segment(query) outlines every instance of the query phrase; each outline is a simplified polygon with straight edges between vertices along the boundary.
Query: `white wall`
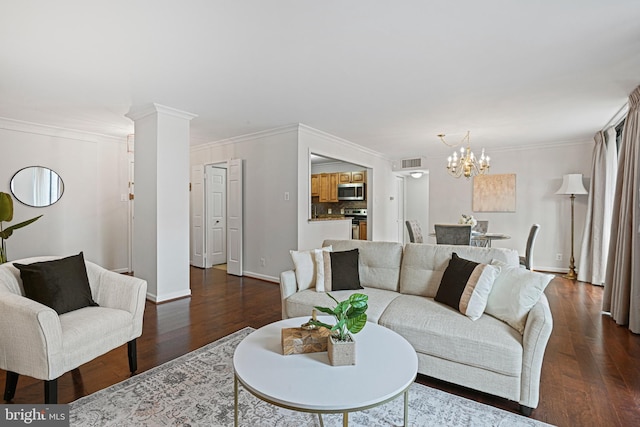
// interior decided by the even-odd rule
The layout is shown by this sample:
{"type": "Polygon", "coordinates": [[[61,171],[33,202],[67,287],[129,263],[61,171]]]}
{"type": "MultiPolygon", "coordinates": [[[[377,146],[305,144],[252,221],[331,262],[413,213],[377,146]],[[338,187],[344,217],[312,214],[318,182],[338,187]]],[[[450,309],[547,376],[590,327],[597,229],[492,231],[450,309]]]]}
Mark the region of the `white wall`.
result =
{"type": "Polygon", "coordinates": [[[397,241],[397,235],[396,208],[392,198],[397,199],[397,190],[394,176],[391,171],[391,163],[380,155],[350,142],[304,125],[299,125],[298,164],[297,178],[299,183],[298,190],[298,249],[305,249],[319,247],[324,239],[340,238],[349,239],[351,235],[351,226],[350,221],[344,230],[335,224],[323,224],[324,222],[310,222],[310,178],[311,172],[310,167],[309,154],[312,153],[354,164],[363,166],[368,169],[367,180],[367,199],[368,209],[367,228],[371,240],[386,241],[397,241]]]}
{"type": "Polygon", "coordinates": [[[59,174],[64,183],[64,195],[55,205],[43,208],[33,208],[24,205],[14,199],[14,220],[7,225],[18,223],[41,214],[45,215],[34,223],[17,231],[6,241],[9,260],[41,255],[70,255],[83,251],[85,258],[111,270],[128,271],[127,221],[128,215],[128,203],[120,201],[121,195],[126,195],[128,180],[126,141],[104,136],[38,125],[0,118],[0,191],[10,193],[10,180],[14,173],[23,167],[37,165],[51,168],[59,174]]]}
{"type": "MultiPolygon", "coordinates": [[[[280,272],[293,267],[288,250],[319,247],[325,238],[350,238],[350,221],[309,221],[310,179],[311,172],[309,154],[313,153],[362,166],[370,170],[368,177],[369,227],[372,241],[397,241],[396,206],[393,199],[398,200],[396,181],[390,161],[375,153],[342,139],[304,125],[295,125],[191,148],[191,165],[217,163],[233,158],[245,159],[245,231],[244,236],[245,274],[270,280],[277,280],[280,272]],[[290,192],[290,201],[284,201],[284,192],[290,192]],[[261,267],[258,260],[263,257],[267,266],[261,267]]],[[[514,248],[523,254],[530,225],[537,222],[542,226],[536,243],[534,268],[552,271],[567,271],[570,253],[570,206],[568,197],[555,195],[565,173],[583,173],[587,178],[590,172],[593,141],[532,147],[491,152],[493,174],[516,173],[516,213],[490,213],[472,212],[472,180],[456,179],[448,175],[444,166],[445,158],[427,158],[429,174],[420,179],[407,178],[407,214],[425,219],[424,233],[429,234],[435,222],[456,222],[462,213],[472,213],[476,218],[490,220],[490,231],[506,233],[512,236],[511,240],[495,241],[494,247],[514,248]],[[563,254],[563,261],[555,261],[555,253],[563,254]]],[[[587,197],[576,198],[575,258],[577,263],[584,221],[587,197]]],[[[585,188],[590,183],[585,179],[585,188]]]]}
{"type": "Polygon", "coordinates": [[[323,240],[334,238],[349,239],[351,235],[351,221],[310,222],[310,152],[341,160],[373,169],[367,178],[374,193],[368,194],[373,212],[367,220],[374,240],[388,240],[397,234],[395,224],[390,224],[390,214],[395,212],[391,207],[390,196],[397,196],[389,162],[377,155],[349,142],[303,125],[292,125],[281,128],[192,147],[191,152],[191,165],[218,163],[233,158],[244,159],[244,275],[277,281],[281,272],[293,267],[289,251],[307,249],[320,246],[323,240]],[[265,267],[260,265],[260,257],[265,259],[265,267]],[[284,200],[285,191],[289,193],[289,201],[284,200]]]}
{"type": "MultiPolygon", "coordinates": [[[[516,213],[472,212],[472,179],[454,178],[446,173],[445,158],[428,158],[430,181],[430,196],[429,227],[427,233],[433,230],[433,223],[457,222],[462,213],[472,214],[477,219],[489,220],[489,231],[510,234],[511,240],[493,241],[493,246],[517,249],[523,256],[530,226],[535,222],[541,225],[534,249],[534,269],[563,272],[568,270],[570,251],[570,197],[555,195],[562,182],[562,175],[570,173],[581,173],[585,176],[584,185],[588,190],[591,171],[593,140],[577,143],[542,146],[491,152],[491,174],[516,173],[516,213]],[[554,260],[557,253],[563,254],[563,261],[554,260]]],[[[587,196],[575,196],[575,230],[574,251],[577,267],[586,211],[587,196]]],[[[430,238],[429,242],[435,242],[435,238],[430,238]]]]}
{"type": "Polygon", "coordinates": [[[297,191],[297,126],[288,126],[283,128],[191,147],[191,166],[223,162],[232,159],[243,159],[244,177],[244,210],[243,269],[245,275],[275,281],[279,279],[280,272],[286,270],[290,262],[289,249],[296,249],[298,192],[297,191]],[[289,192],[289,200],[285,200],[284,193],[289,192]],[[265,266],[259,265],[262,257],[265,261],[265,266]]]}
{"type": "MultiPolygon", "coordinates": [[[[418,221],[421,227],[426,242],[430,242],[426,235],[430,232],[429,223],[429,181],[429,173],[425,172],[420,178],[414,178],[410,176],[406,176],[404,180],[405,186],[405,220],[414,219],[418,221]]],[[[404,226],[405,242],[410,242],[407,229],[404,226]]]]}

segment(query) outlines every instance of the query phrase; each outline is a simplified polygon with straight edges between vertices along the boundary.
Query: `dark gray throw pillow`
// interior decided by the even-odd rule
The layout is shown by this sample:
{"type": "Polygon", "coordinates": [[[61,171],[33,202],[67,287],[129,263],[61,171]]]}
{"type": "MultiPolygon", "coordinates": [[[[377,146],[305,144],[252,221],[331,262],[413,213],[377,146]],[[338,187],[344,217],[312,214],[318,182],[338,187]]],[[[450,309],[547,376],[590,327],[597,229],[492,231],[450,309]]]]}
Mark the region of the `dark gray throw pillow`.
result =
{"type": "Polygon", "coordinates": [[[25,264],[13,263],[15,267],[19,269],[26,297],[52,308],[59,314],[90,306],[99,306],[92,298],[87,272],[82,251],[79,254],[55,260],[25,264]]]}
{"type": "Polygon", "coordinates": [[[349,251],[331,252],[329,253],[331,258],[331,291],[344,290],[352,290],[363,289],[360,284],[359,275],[359,252],[357,248],[349,251]]]}

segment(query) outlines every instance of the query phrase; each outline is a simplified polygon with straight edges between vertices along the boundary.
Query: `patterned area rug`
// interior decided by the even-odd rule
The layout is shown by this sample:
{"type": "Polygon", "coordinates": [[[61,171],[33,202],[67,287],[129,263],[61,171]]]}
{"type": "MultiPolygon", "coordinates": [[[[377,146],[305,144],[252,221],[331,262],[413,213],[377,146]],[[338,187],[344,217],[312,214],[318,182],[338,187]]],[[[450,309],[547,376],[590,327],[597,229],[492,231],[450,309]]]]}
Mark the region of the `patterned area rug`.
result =
{"type": "MultiPolygon", "coordinates": [[[[234,350],[238,343],[254,329],[246,328],[199,349],[93,394],[70,403],[70,426],[208,426],[233,426],[234,407],[233,374],[232,361],[234,350]]],[[[410,426],[549,426],[540,422],[415,383],[410,388],[409,418],[410,426]]],[[[240,386],[239,400],[240,414],[240,425],[253,427],[264,426],[300,427],[305,426],[320,426],[316,415],[282,409],[259,400],[240,386]]],[[[401,397],[378,407],[349,415],[350,426],[400,426],[403,421],[403,399],[401,397]]],[[[323,415],[324,426],[342,426],[342,415],[323,415]]]]}

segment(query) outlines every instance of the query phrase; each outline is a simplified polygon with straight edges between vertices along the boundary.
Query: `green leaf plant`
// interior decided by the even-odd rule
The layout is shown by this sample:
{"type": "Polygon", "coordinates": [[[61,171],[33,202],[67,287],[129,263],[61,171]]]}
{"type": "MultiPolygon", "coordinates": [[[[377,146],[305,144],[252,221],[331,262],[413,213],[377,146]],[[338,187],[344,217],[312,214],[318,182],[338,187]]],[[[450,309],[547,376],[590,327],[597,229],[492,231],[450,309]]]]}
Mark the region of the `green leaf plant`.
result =
{"type": "Polygon", "coordinates": [[[43,215],[38,216],[26,221],[4,228],[3,222],[9,222],[13,220],[13,200],[10,194],[2,192],[0,192],[0,237],[1,241],[0,254],[0,264],[7,262],[7,256],[5,240],[9,238],[13,234],[14,230],[24,227],[34,222],[43,215]]]}
{"type": "Polygon", "coordinates": [[[331,294],[327,294],[337,305],[333,308],[315,306],[315,308],[321,312],[334,316],[337,323],[334,325],[329,325],[317,320],[310,320],[309,323],[316,326],[321,326],[331,330],[333,336],[342,341],[348,341],[348,333],[355,334],[361,331],[366,324],[367,320],[366,310],[368,309],[368,296],[360,293],[353,294],[347,299],[341,302],[337,301],[331,294]]]}

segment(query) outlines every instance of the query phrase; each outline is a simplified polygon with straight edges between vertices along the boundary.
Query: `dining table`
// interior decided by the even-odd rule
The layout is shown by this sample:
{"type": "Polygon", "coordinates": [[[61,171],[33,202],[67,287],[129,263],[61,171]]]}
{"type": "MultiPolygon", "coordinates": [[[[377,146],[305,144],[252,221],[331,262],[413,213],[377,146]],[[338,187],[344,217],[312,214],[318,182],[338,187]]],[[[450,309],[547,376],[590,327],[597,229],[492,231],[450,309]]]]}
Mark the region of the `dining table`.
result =
{"type": "Polygon", "coordinates": [[[472,232],[471,239],[473,241],[487,241],[487,247],[491,247],[492,241],[495,240],[506,240],[511,238],[511,236],[503,233],[478,233],[472,232]]]}
{"type": "MultiPolygon", "coordinates": [[[[511,236],[507,234],[501,233],[481,233],[472,231],[471,238],[472,241],[487,241],[487,247],[491,247],[493,240],[506,240],[511,238],[511,236]]],[[[431,238],[436,236],[435,231],[428,234],[431,238]]]]}

